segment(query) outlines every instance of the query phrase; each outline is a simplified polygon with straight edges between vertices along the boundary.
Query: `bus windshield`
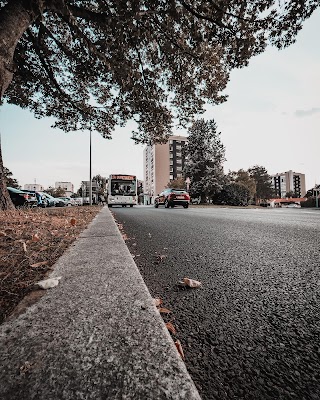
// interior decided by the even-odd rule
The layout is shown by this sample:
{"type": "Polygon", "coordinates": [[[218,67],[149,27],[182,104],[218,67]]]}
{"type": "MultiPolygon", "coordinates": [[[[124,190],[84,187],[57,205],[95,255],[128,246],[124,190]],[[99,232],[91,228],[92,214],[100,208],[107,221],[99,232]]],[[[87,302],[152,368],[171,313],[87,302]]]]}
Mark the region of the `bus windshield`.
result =
{"type": "Polygon", "coordinates": [[[123,180],[111,179],[111,195],[113,196],[122,195],[127,196],[131,196],[136,195],[136,180],[123,180]]]}

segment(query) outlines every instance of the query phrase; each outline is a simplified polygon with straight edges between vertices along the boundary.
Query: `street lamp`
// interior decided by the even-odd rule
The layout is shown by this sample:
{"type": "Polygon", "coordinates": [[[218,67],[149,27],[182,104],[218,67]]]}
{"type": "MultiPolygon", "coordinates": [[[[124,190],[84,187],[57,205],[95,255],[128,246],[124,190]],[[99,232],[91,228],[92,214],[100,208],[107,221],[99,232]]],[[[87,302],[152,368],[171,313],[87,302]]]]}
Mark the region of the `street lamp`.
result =
{"type": "Polygon", "coordinates": [[[89,172],[89,201],[90,207],[92,204],[92,153],[91,138],[92,134],[91,123],[90,126],[90,143],[89,150],[90,148],[89,155],[89,165],[90,163],[89,172]]]}

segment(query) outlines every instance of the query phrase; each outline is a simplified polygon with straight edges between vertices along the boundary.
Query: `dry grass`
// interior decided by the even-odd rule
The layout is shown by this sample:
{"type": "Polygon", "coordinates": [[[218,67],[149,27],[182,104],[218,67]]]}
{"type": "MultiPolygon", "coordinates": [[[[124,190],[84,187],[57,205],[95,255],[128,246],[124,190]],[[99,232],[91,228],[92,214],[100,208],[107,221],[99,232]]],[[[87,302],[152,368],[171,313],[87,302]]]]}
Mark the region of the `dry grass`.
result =
{"type": "Polygon", "coordinates": [[[0,212],[0,324],[6,319],[24,297],[34,290],[36,282],[44,278],[50,271],[56,261],[91,221],[101,209],[101,206],[85,206],[81,207],[74,207],[47,209],[34,209],[0,212]]]}

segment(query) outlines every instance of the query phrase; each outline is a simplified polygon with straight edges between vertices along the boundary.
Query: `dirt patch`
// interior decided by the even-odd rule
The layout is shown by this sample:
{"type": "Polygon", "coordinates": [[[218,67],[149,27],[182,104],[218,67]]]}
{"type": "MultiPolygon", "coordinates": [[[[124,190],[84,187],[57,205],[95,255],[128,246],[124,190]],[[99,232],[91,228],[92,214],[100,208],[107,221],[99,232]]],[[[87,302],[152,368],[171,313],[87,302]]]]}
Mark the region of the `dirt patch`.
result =
{"type": "Polygon", "coordinates": [[[50,209],[34,209],[0,212],[0,324],[11,315],[18,315],[28,306],[34,303],[46,291],[39,291],[35,284],[49,274],[53,265],[62,254],[87,226],[101,209],[101,206],[84,206],[80,207],[54,208],[50,209]]]}

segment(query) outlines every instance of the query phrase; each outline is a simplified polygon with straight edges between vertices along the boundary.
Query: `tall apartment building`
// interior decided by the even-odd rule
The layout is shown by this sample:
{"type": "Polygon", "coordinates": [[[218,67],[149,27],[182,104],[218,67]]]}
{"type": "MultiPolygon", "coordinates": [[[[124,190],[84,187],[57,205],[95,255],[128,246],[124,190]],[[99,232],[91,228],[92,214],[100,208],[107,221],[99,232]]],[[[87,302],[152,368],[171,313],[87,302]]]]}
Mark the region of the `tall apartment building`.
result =
{"type": "Polygon", "coordinates": [[[275,191],[275,194],[281,198],[285,198],[287,192],[293,192],[296,196],[300,198],[305,196],[306,192],[305,174],[294,172],[290,169],[289,171],[272,175],[272,184],[275,191]]]}
{"type": "Polygon", "coordinates": [[[144,193],[150,197],[156,196],[158,194],[166,187],[170,181],[182,177],[185,159],[184,154],[184,147],[187,141],[187,138],[183,136],[170,136],[168,142],[164,144],[157,144],[146,147],[143,152],[144,162],[144,193]]]}

